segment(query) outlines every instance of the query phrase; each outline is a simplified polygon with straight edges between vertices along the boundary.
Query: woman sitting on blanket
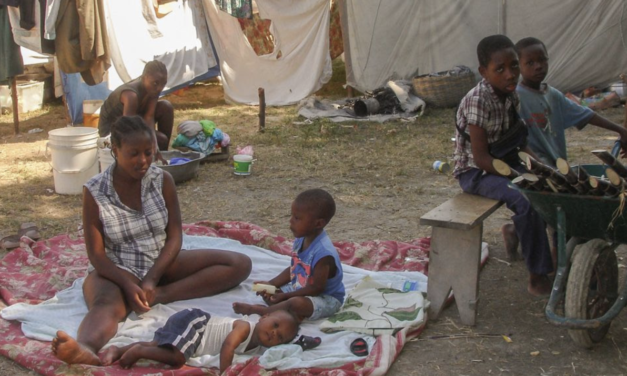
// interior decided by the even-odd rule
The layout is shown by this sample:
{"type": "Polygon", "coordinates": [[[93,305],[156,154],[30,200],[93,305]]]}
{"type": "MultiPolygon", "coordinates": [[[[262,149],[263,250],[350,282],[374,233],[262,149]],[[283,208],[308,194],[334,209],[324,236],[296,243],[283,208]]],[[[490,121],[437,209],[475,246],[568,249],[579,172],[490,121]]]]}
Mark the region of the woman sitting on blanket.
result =
{"type": "Polygon", "coordinates": [[[232,252],[216,250],[192,250],[180,252],[182,244],[182,221],[173,178],[168,172],[151,165],[154,155],[154,134],[139,116],[124,116],[114,123],[111,133],[112,152],[116,161],[109,168],[86,183],[83,192],[83,225],[86,248],[91,265],[83,286],[84,297],[89,311],[80,325],[76,340],[60,330],[52,343],[52,350],[56,357],[67,363],[101,365],[98,352],[116,333],[118,325],[131,311],[141,314],[150,310],[152,305],[214,295],[235,287],[249,276],[252,262],[247,256],[232,252]]]}

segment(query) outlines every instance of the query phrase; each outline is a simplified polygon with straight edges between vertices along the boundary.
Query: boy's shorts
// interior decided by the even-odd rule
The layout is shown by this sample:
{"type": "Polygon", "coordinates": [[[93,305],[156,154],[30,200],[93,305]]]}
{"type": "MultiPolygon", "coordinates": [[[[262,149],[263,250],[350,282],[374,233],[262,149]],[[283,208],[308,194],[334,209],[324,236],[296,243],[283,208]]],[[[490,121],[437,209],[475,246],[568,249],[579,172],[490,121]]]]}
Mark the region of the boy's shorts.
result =
{"type": "Polygon", "coordinates": [[[204,332],[207,328],[207,324],[210,318],[210,314],[199,309],[187,309],[176,313],[169,318],[163,327],[159,328],[155,333],[153,341],[156,341],[158,346],[173,346],[182,352],[186,360],[193,356],[200,345],[204,336],[204,332]]]}
{"type": "MultiPolygon", "coordinates": [[[[325,294],[317,296],[305,296],[312,302],[313,308],[313,312],[311,316],[307,318],[307,319],[312,321],[328,317],[339,311],[342,305],[342,302],[330,295],[323,295],[325,294]]],[[[290,292],[294,291],[291,284],[286,284],[281,287],[281,291],[286,292],[290,292]]]]}

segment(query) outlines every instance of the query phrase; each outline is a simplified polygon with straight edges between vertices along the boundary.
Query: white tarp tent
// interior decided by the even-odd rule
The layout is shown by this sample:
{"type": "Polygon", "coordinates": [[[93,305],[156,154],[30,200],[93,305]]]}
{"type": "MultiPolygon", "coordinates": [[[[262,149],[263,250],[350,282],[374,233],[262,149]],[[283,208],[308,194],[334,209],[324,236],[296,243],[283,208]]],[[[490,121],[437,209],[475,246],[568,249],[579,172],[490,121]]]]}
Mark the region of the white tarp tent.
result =
{"type": "Polygon", "coordinates": [[[465,65],[477,71],[476,45],[483,37],[493,34],[505,34],[515,42],[524,37],[533,36],[546,43],[550,59],[550,69],[546,82],[563,91],[578,91],[592,85],[603,87],[618,79],[619,74],[627,70],[627,23],[624,0],[379,0],[341,0],[341,9],[348,84],[362,91],[374,89],[381,86],[390,79],[411,78],[415,75],[447,70],[457,65],[465,65]]]}

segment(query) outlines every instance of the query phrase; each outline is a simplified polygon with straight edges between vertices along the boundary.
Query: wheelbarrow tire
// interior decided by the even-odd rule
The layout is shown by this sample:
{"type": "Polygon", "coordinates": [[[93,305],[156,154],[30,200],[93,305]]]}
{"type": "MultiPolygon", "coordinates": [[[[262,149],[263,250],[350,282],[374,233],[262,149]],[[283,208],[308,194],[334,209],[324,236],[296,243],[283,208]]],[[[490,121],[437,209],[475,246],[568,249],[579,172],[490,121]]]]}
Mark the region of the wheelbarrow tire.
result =
{"type": "MultiPolygon", "coordinates": [[[[601,317],[613,304],[617,297],[618,285],[618,269],[616,255],[613,248],[606,242],[600,239],[593,239],[577,247],[574,253],[566,287],[565,308],[565,318],[590,319],[601,317]]],[[[611,322],[601,327],[594,329],[568,329],[571,338],[577,345],[586,348],[590,348],[605,337],[610,327],[611,322]]]]}

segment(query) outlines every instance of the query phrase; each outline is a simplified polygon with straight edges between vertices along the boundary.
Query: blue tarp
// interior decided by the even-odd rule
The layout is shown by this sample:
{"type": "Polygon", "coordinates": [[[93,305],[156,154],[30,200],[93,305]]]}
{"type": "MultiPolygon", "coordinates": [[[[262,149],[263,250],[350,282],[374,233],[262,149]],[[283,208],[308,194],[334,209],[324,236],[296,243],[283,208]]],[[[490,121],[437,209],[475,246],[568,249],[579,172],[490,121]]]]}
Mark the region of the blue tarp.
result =
{"type": "Polygon", "coordinates": [[[80,73],[75,73],[67,74],[60,71],[65,98],[70,116],[73,124],[83,124],[83,100],[104,100],[107,98],[111,91],[107,86],[107,82],[103,82],[97,85],[91,86],[87,85],[82,79],[80,73]]]}

